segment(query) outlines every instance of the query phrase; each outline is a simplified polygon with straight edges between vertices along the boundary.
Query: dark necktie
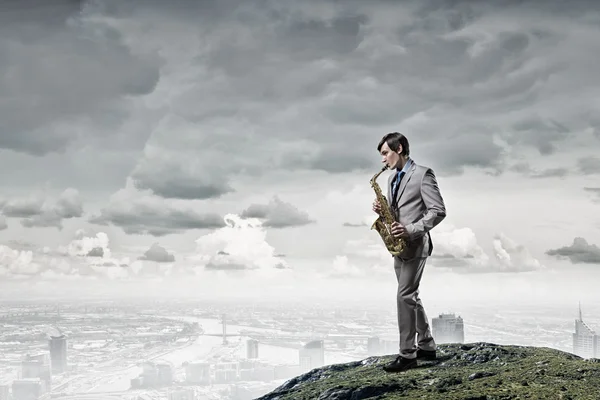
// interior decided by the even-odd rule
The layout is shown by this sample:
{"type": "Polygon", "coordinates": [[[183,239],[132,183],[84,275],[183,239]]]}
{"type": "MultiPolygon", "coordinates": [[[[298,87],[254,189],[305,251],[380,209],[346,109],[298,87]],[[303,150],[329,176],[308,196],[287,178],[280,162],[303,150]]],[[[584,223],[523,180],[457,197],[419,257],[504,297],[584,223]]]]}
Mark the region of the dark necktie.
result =
{"type": "Polygon", "coordinates": [[[403,171],[399,171],[396,176],[396,178],[394,182],[393,191],[392,205],[396,207],[397,201],[397,194],[399,189],[400,183],[404,174],[404,172],[403,171]]]}

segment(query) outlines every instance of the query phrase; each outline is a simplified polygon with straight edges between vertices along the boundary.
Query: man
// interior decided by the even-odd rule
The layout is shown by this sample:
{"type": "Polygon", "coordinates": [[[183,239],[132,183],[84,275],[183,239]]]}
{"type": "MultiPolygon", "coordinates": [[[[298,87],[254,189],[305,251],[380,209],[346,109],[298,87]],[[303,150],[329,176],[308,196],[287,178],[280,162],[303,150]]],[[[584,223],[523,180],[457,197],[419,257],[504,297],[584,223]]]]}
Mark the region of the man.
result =
{"type": "MultiPolygon", "coordinates": [[[[416,164],[409,156],[410,152],[407,137],[397,132],[386,134],[381,140],[377,148],[382,157],[382,161],[396,172],[389,177],[387,199],[396,221],[391,225],[392,236],[404,238],[407,244],[406,249],[399,255],[394,257],[394,266],[398,284],[397,299],[398,324],[400,341],[398,358],[383,368],[388,372],[400,372],[417,366],[417,359],[426,359],[431,360],[436,358],[436,344],[432,336],[427,316],[419,296],[419,286],[427,258],[432,252],[433,246],[429,231],[440,223],[446,216],[445,206],[433,170],[427,167],[416,164]]],[[[381,215],[381,206],[377,200],[373,204],[373,211],[381,215]]]]}

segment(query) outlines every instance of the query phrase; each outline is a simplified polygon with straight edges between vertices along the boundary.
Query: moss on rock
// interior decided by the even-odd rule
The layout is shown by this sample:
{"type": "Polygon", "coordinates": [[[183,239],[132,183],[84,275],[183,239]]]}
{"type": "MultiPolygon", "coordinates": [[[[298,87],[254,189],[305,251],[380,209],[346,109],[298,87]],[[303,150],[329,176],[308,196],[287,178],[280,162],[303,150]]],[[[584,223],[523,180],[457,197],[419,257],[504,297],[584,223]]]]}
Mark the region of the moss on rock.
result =
{"type": "Polygon", "coordinates": [[[315,369],[290,380],[270,393],[255,400],[350,400],[371,399],[386,400],[397,399],[494,400],[523,399],[600,399],[600,359],[586,360],[572,354],[548,348],[521,346],[498,345],[490,343],[479,342],[468,344],[450,344],[438,346],[438,359],[434,361],[419,361],[419,367],[400,373],[385,373],[381,367],[394,360],[395,355],[367,358],[361,361],[333,365],[315,369]]]}

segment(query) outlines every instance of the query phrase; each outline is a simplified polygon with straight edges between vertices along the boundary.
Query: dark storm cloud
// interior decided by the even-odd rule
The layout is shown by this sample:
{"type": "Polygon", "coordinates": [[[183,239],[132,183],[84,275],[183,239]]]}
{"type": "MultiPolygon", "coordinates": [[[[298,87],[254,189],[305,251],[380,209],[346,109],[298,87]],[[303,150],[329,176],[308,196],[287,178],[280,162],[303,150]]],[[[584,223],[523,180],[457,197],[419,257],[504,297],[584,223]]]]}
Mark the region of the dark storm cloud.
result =
{"type": "Polygon", "coordinates": [[[3,205],[2,212],[5,216],[15,218],[25,218],[37,215],[41,213],[42,207],[44,203],[44,199],[40,197],[36,197],[34,198],[27,198],[15,199],[8,201],[3,205]]]}
{"type": "Polygon", "coordinates": [[[289,203],[282,201],[279,197],[275,196],[268,204],[253,204],[241,212],[241,218],[256,218],[264,220],[263,226],[275,228],[280,228],[295,227],[315,223],[306,212],[301,211],[296,207],[289,203]]]}
{"type": "Polygon", "coordinates": [[[142,163],[138,165],[132,176],[134,184],[138,189],[142,190],[149,189],[155,194],[164,198],[185,199],[203,199],[216,198],[233,191],[232,187],[226,182],[224,176],[216,174],[214,170],[204,169],[185,168],[185,166],[179,164],[174,160],[163,163],[150,163],[145,159],[142,163]]]}
{"type": "Polygon", "coordinates": [[[175,260],[174,255],[169,253],[165,248],[155,243],[144,253],[145,254],[137,259],[143,260],[159,262],[163,263],[166,262],[174,262],[175,260]]]}
{"type": "Polygon", "coordinates": [[[354,223],[346,222],[342,224],[344,225],[342,226],[347,227],[365,227],[369,226],[368,224],[364,223],[354,223]]]}
{"type": "Polygon", "coordinates": [[[529,163],[525,162],[519,162],[509,167],[509,170],[515,172],[523,174],[526,174],[531,173],[532,169],[529,163]]]}
{"type": "MultiPolygon", "coordinates": [[[[286,155],[285,160],[297,169],[307,169],[324,171],[330,173],[339,173],[371,170],[380,161],[378,157],[368,157],[358,152],[352,152],[348,151],[342,152],[339,151],[339,143],[337,149],[335,144],[334,144],[323,146],[322,150],[301,152],[292,152],[286,155]]],[[[375,150],[371,153],[377,154],[375,150]]]]}
{"type": "Polygon", "coordinates": [[[563,247],[556,249],[547,250],[546,254],[553,256],[569,258],[572,263],[581,263],[600,264],[600,248],[594,244],[589,244],[584,238],[578,237],[574,239],[574,240],[572,245],[563,247]]]}
{"type": "Polygon", "coordinates": [[[91,257],[100,257],[100,258],[104,256],[104,251],[102,247],[97,247],[93,248],[88,252],[86,256],[91,257]]]}
{"type": "Polygon", "coordinates": [[[4,216],[0,215],[0,231],[7,229],[8,227],[6,220],[6,218],[4,216]]]}
{"type": "MultiPolygon", "coordinates": [[[[600,123],[594,105],[600,93],[594,83],[600,50],[597,3],[524,2],[420,1],[301,1],[218,0],[207,1],[104,1],[44,3],[44,7],[21,6],[21,13],[0,13],[0,146],[36,156],[62,150],[75,142],[84,149],[111,150],[128,161],[112,161],[112,154],[98,161],[112,165],[111,184],[120,183],[114,170],[130,177],[137,188],[168,199],[209,199],[233,194],[238,173],[250,178],[274,170],[317,170],[333,174],[375,171],[381,163],[374,147],[385,132],[401,131],[410,138],[415,161],[431,166],[439,175],[457,175],[472,167],[497,175],[515,162],[515,152],[534,148],[541,157],[552,157],[559,152],[575,151],[563,145],[584,132],[598,145],[600,123]],[[144,154],[136,153],[145,142],[144,154]]],[[[86,180],[85,173],[69,165],[55,171],[70,170],[59,179],[86,180]]],[[[30,224],[54,224],[56,219],[49,215],[30,224]]],[[[596,168],[586,160],[579,168],[584,174],[596,168]]],[[[540,176],[564,174],[562,170],[546,171],[540,176]]]]}
{"type": "Polygon", "coordinates": [[[461,174],[465,167],[473,167],[497,171],[501,169],[500,160],[502,153],[502,149],[494,143],[492,135],[478,134],[474,133],[470,135],[465,134],[457,137],[449,137],[445,142],[444,147],[440,147],[438,143],[433,143],[425,145],[418,149],[414,153],[411,149],[411,155],[419,162],[418,156],[412,154],[427,154],[430,159],[435,162],[436,167],[435,170],[440,176],[461,174]]]}
{"type": "Polygon", "coordinates": [[[600,187],[584,187],[584,191],[592,193],[595,197],[593,199],[594,202],[596,202],[600,203],[600,187]]]}
{"type": "Polygon", "coordinates": [[[550,168],[539,170],[532,168],[529,163],[525,162],[520,162],[509,167],[510,171],[516,172],[528,177],[533,178],[541,179],[542,178],[563,178],[569,176],[572,172],[569,168],[563,167],[550,168]]]}
{"type": "MultiPolygon", "coordinates": [[[[166,156],[145,153],[133,175],[138,187],[151,189],[159,196],[178,198],[205,198],[222,196],[234,189],[227,184],[229,176],[247,170],[254,173],[277,168],[319,170],[335,174],[355,171],[368,172],[379,166],[379,158],[373,148],[385,132],[399,130],[411,137],[416,159],[447,175],[461,174],[467,168],[483,169],[495,175],[506,169],[515,148],[529,147],[550,158],[570,137],[594,124],[591,106],[595,91],[587,84],[596,76],[590,64],[600,52],[599,43],[590,38],[599,30],[581,4],[568,10],[569,21],[561,6],[541,7],[532,2],[503,2],[503,6],[478,2],[344,2],[202,2],[198,3],[179,1],[167,7],[166,3],[112,4],[111,15],[150,23],[158,18],[177,21],[190,45],[185,72],[188,84],[168,100],[170,109],[197,129],[186,133],[153,135],[154,145],[172,150],[166,156]],[[194,161],[228,153],[222,149],[188,137],[203,137],[210,142],[216,128],[227,133],[222,142],[241,149],[235,161],[213,173],[214,181],[204,175],[218,164],[194,161]],[[203,41],[191,40],[190,31],[201,33],[203,41]],[[171,172],[168,177],[157,172],[163,166],[171,172]],[[253,138],[243,144],[236,142],[247,137],[253,138]]],[[[557,170],[534,176],[564,176],[564,171],[557,170]]],[[[137,38],[150,41],[146,30],[137,38]]]]}
{"type": "Polygon", "coordinates": [[[51,212],[47,212],[42,214],[33,216],[29,218],[21,220],[22,226],[29,228],[35,228],[33,227],[44,228],[49,228],[54,227],[62,230],[62,218],[55,213],[51,212]]]}
{"type": "Polygon", "coordinates": [[[257,151],[245,151],[253,138],[245,132],[242,126],[238,129],[221,128],[221,124],[228,126],[226,121],[218,121],[213,128],[183,117],[169,115],[162,119],[154,131],[152,138],[147,144],[144,153],[133,170],[130,177],[135,187],[141,190],[148,189],[161,198],[182,199],[187,200],[217,198],[234,191],[230,183],[228,174],[243,172],[253,174],[253,170],[244,170],[249,166],[264,162],[257,151]],[[230,156],[229,146],[241,149],[235,157],[230,156]]]}
{"type": "Polygon", "coordinates": [[[0,206],[3,215],[7,217],[16,218],[21,218],[21,224],[25,227],[29,228],[38,227],[55,227],[62,230],[62,221],[65,219],[78,218],[82,216],[84,212],[82,201],[77,190],[70,188],[61,193],[58,199],[45,199],[40,196],[36,196],[25,198],[18,198],[5,201],[0,206]]]}
{"type": "Polygon", "coordinates": [[[527,119],[518,122],[513,125],[513,134],[509,138],[509,142],[513,144],[523,144],[531,146],[535,148],[543,155],[548,155],[554,153],[557,149],[557,143],[560,143],[569,138],[570,132],[568,128],[553,120],[543,121],[539,119],[527,119]]]}
{"type": "Polygon", "coordinates": [[[0,54],[4,54],[0,62],[0,147],[34,155],[42,155],[52,152],[60,152],[88,131],[97,132],[100,125],[105,129],[99,131],[105,139],[112,140],[119,135],[114,131],[127,115],[127,98],[147,94],[153,90],[159,78],[159,63],[156,57],[138,53],[126,44],[122,34],[117,30],[85,19],[85,12],[81,10],[78,2],[64,0],[47,2],[31,1],[3,3],[0,12],[0,54]],[[82,130],[80,124],[91,124],[93,129],[82,130]]]}
{"type": "Polygon", "coordinates": [[[577,165],[580,172],[586,175],[595,174],[600,174],[600,157],[589,156],[579,159],[577,165]]]}
{"type": "Polygon", "coordinates": [[[125,233],[132,234],[147,234],[158,237],[170,234],[179,233],[191,229],[213,229],[225,226],[223,219],[217,214],[201,214],[191,210],[180,209],[160,203],[152,203],[142,202],[134,204],[116,202],[101,210],[100,214],[90,217],[89,223],[101,225],[113,225],[122,228],[125,233]]]}
{"type": "Polygon", "coordinates": [[[529,175],[533,178],[552,178],[557,177],[562,178],[566,177],[570,173],[569,169],[565,168],[551,168],[536,172],[533,172],[529,175]]]}

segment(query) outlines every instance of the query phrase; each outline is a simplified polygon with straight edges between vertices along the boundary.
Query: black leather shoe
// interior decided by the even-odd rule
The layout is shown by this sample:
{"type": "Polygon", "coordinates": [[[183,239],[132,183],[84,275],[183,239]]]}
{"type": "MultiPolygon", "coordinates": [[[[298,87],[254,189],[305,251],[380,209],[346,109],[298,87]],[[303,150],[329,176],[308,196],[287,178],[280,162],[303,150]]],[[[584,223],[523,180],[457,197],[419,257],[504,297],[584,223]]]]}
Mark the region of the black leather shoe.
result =
{"type": "Polygon", "coordinates": [[[417,362],[416,358],[412,359],[405,358],[399,355],[394,361],[388,364],[383,367],[384,371],[389,372],[402,372],[407,370],[413,368],[417,367],[417,362]]]}
{"type": "Polygon", "coordinates": [[[418,349],[417,352],[417,359],[430,360],[435,360],[436,358],[436,350],[428,350],[418,349]]]}

